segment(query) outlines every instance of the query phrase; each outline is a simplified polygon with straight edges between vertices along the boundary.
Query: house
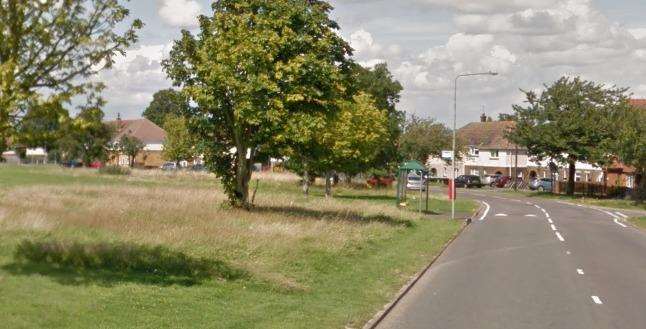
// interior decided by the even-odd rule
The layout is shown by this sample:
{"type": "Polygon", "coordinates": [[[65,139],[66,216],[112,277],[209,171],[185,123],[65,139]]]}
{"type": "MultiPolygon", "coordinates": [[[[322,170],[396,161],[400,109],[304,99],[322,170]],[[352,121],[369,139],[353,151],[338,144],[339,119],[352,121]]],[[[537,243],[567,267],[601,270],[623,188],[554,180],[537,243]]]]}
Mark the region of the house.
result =
{"type": "MultiPolygon", "coordinates": [[[[111,144],[116,145],[123,136],[127,135],[141,140],[144,144],[144,148],[135,158],[134,163],[136,167],[147,168],[158,168],[165,162],[162,156],[163,146],[166,136],[166,132],[160,127],[151,121],[145,118],[130,120],[123,120],[119,118],[117,120],[106,123],[115,127],[116,133],[111,144]]],[[[108,164],[123,166],[129,166],[130,159],[127,155],[114,151],[109,156],[108,164]]]]}
{"type": "MultiPolygon", "coordinates": [[[[516,171],[516,176],[527,181],[532,178],[539,177],[551,177],[552,173],[549,165],[550,161],[539,161],[528,156],[527,149],[513,143],[506,138],[506,133],[515,127],[515,121],[489,121],[484,113],[478,122],[468,124],[457,131],[458,139],[464,143],[467,151],[463,158],[456,163],[456,176],[466,174],[484,177],[490,175],[503,175],[513,177],[516,171]]],[[[587,163],[577,162],[576,166],[577,170],[575,180],[581,182],[603,182],[603,169],[587,163]]],[[[430,157],[427,163],[432,177],[445,178],[451,178],[451,163],[445,159],[434,157],[430,157]]],[[[567,180],[569,169],[565,166],[558,166],[554,179],[567,180]]]]}
{"type": "MultiPolygon", "coordinates": [[[[517,165],[519,177],[525,177],[528,160],[527,150],[512,143],[505,136],[506,132],[513,128],[515,123],[511,121],[488,121],[484,113],[479,121],[468,124],[457,131],[458,139],[464,143],[467,151],[463,158],[456,163],[456,176],[465,174],[476,175],[483,177],[489,175],[503,175],[512,176],[517,165]]],[[[432,177],[451,178],[451,164],[443,158],[431,157],[427,162],[432,177]]]]}

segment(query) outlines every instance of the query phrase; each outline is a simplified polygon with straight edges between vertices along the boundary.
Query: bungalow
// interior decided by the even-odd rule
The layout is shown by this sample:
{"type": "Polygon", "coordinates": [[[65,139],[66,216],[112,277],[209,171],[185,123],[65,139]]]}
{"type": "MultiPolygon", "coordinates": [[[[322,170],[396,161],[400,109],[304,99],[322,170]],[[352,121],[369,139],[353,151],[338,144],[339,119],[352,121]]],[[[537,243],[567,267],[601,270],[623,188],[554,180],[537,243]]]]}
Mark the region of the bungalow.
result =
{"type": "MultiPolygon", "coordinates": [[[[106,123],[115,127],[116,133],[112,142],[113,145],[117,144],[122,137],[127,135],[138,139],[144,143],[144,148],[135,158],[134,163],[136,167],[147,168],[158,168],[165,162],[162,156],[163,146],[166,136],[166,132],[160,127],[151,121],[145,118],[130,120],[123,120],[119,118],[117,120],[106,123]]],[[[109,156],[108,164],[123,166],[128,166],[130,160],[128,156],[120,152],[114,151],[109,156]]]]}

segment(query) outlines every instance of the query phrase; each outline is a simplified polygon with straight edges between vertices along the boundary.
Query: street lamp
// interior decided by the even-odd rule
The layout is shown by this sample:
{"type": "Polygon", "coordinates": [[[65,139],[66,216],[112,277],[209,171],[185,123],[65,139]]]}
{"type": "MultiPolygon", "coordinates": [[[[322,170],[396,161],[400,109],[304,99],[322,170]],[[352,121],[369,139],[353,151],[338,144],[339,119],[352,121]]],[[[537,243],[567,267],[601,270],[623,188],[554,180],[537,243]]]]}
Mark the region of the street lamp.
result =
{"type": "Polygon", "coordinates": [[[456,173],[456,132],[457,110],[457,87],[459,78],[464,77],[481,76],[488,75],[493,76],[497,76],[499,73],[490,71],[488,72],[477,73],[461,74],[456,76],[454,86],[454,117],[453,124],[452,159],[452,179],[449,187],[451,190],[452,205],[451,206],[451,220],[455,219],[455,204],[456,194],[455,196],[456,189],[455,185],[456,173]]]}

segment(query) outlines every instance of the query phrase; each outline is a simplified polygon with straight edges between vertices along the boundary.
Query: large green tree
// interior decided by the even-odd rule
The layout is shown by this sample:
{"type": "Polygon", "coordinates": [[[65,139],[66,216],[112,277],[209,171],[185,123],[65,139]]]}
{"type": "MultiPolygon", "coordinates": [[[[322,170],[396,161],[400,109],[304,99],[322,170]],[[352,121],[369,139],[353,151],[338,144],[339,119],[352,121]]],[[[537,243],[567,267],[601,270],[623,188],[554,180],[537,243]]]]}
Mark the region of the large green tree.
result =
{"type": "Polygon", "coordinates": [[[646,198],[646,109],[642,108],[630,108],[618,113],[613,119],[613,126],[616,130],[618,137],[613,139],[609,139],[607,144],[603,148],[608,147],[617,158],[617,160],[629,166],[635,167],[636,179],[636,192],[632,196],[638,201],[643,202],[646,198]]]}
{"type": "Polygon", "coordinates": [[[452,148],[452,131],[442,123],[436,122],[432,119],[421,118],[413,115],[407,120],[404,131],[400,140],[400,150],[402,155],[408,160],[417,160],[425,164],[428,160],[429,156],[433,156],[440,157],[442,150],[447,150],[452,148]]]}
{"type": "MultiPolygon", "coordinates": [[[[121,25],[130,13],[118,0],[66,0],[52,1],[0,0],[0,140],[4,141],[19,118],[22,103],[39,94],[57,98],[61,101],[67,101],[76,96],[101,89],[101,83],[92,83],[87,79],[98,71],[111,66],[116,55],[121,54],[137,40],[136,31],[143,25],[138,19],[126,26],[121,25]],[[123,26],[116,32],[117,25],[123,26]]],[[[1,153],[4,143],[0,143],[1,153]]]]}
{"type": "Polygon", "coordinates": [[[374,157],[371,166],[376,169],[392,169],[400,162],[401,158],[400,153],[398,152],[400,136],[401,136],[406,118],[404,112],[397,109],[403,89],[402,85],[395,79],[389,70],[386,63],[381,63],[372,68],[366,68],[354,63],[353,68],[353,87],[357,89],[352,92],[364,92],[372,96],[376,107],[381,110],[386,111],[388,118],[388,139],[380,146],[378,155],[374,157]]]}
{"type": "Polygon", "coordinates": [[[25,115],[21,117],[21,119],[17,125],[14,137],[14,144],[24,147],[32,148],[43,147],[48,153],[56,148],[57,142],[64,134],[64,125],[70,119],[68,110],[60,102],[47,100],[42,100],[38,98],[33,98],[28,102],[22,103],[29,108],[24,110],[25,115]]]}
{"type": "Polygon", "coordinates": [[[611,154],[609,148],[601,147],[617,136],[617,131],[611,119],[617,114],[626,111],[629,107],[626,89],[606,86],[578,78],[570,78],[564,77],[550,85],[546,85],[544,91],[539,95],[532,91],[524,92],[527,100],[525,105],[514,105],[513,107],[517,120],[516,128],[508,134],[509,139],[528,148],[529,155],[542,159],[553,159],[569,167],[568,174],[567,195],[574,195],[576,162],[581,161],[601,165],[606,164],[611,154]]]}
{"type": "Polygon", "coordinates": [[[379,154],[382,146],[389,141],[389,124],[387,112],[377,108],[372,97],[365,93],[361,93],[348,100],[339,101],[340,110],[335,116],[328,118],[321,129],[308,132],[312,135],[307,149],[290,149],[288,165],[303,176],[303,191],[307,195],[310,182],[310,176],[318,176],[325,177],[326,183],[326,196],[331,196],[331,190],[330,177],[335,172],[341,172],[351,176],[370,169],[375,159],[379,154]]]}
{"type": "Polygon", "coordinates": [[[166,133],[166,138],[164,142],[163,153],[164,159],[171,161],[177,164],[183,160],[188,160],[195,156],[195,141],[192,135],[188,129],[187,118],[173,115],[168,115],[163,126],[166,133]]]}
{"type": "Polygon", "coordinates": [[[181,117],[186,116],[189,112],[189,101],[186,95],[179,91],[172,89],[165,89],[157,92],[153,95],[153,99],[149,105],[143,113],[143,116],[161,127],[165,124],[166,118],[170,115],[177,117],[181,117]]]}
{"type": "Polygon", "coordinates": [[[86,167],[95,161],[106,161],[111,141],[114,135],[115,131],[111,126],[103,122],[104,114],[101,108],[104,104],[101,99],[89,99],[87,105],[81,107],[77,116],[73,119],[63,116],[60,122],[60,128],[59,137],[49,155],[60,161],[70,161],[80,159],[86,167]]]}
{"type": "Polygon", "coordinates": [[[279,151],[291,143],[302,142],[299,137],[287,133],[291,127],[307,123],[310,118],[337,111],[337,99],[344,94],[344,79],[350,47],[337,33],[339,26],[328,17],[332,7],[325,1],[303,0],[222,0],[212,3],[213,17],[200,16],[200,33],[196,36],[183,30],[181,40],[176,41],[169,58],[163,65],[168,75],[196,104],[191,113],[191,129],[196,132],[204,147],[207,166],[220,177],[231,205],[238,207],[249,207],[249,185],[252,164],[259,159],[280,155],[279,151]]]}

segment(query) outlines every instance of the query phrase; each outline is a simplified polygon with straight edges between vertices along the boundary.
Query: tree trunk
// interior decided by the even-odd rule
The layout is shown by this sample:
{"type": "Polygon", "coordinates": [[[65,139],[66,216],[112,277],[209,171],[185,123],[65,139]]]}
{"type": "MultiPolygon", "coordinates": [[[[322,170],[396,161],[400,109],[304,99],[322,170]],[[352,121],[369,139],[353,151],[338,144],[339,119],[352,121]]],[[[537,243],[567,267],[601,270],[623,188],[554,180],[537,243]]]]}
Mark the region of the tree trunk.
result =
{"type": "Polygon", "coordinates": [[[332,183],[331,181],[332,177],[332,173],[331,171],[327,171],[325,175],[325,194],[326,198],[328,198],[332,197],[332,183]]]}
{"type": "Polygon", "coordinates": [[[636,168],[635,173],[635,185],[634,183],[635,188],[633,193],[633,197],[635,201],[639,203],[643,203],[646,198],[646,169],[642,168],[636,168]]]}
{"type": "Polygon", "coordinates": [[[310,183],[310,176],[308,170],[305,170],[303,174],[303,180],[302,189],[305,196],[309,195],[310,183]]]}
{"type": "Polygon", "coordinates": [[[232,200],[232,205],[239,208],[250,209],[249,196],[249,183],[251,179],[251,159],[246,159],[246,153],[243,153],[241,157],[239,152],[239,158],[236,164],[235,196],[235,200],[232,200]]]}
{"type": "Polygon", "coordinates": [[[574,196],[575,188],[575,183],[576,167],[576,163],[574,160],[570,160],[569,163],[568,181],[567,185],[566,194],[569,196],[574,196]]]}

